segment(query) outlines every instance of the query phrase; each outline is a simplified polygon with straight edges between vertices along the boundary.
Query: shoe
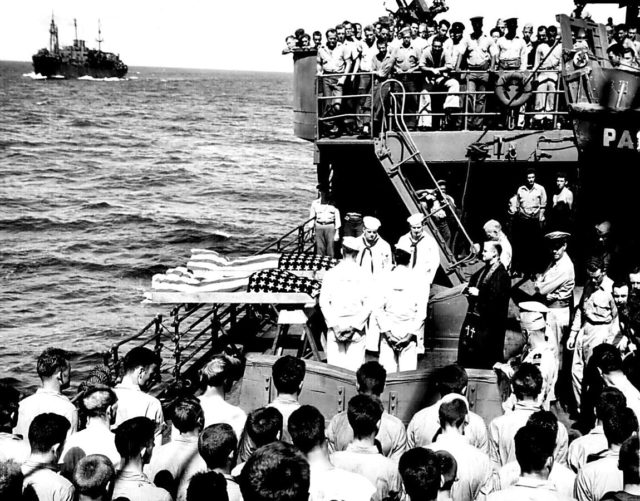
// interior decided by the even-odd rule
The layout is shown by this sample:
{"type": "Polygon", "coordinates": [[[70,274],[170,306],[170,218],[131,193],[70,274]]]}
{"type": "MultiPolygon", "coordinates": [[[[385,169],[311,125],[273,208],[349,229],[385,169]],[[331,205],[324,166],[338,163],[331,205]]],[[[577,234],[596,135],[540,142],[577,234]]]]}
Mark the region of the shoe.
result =
{"type": "Polygon", "coordinates": [[[366,125],[362,127],[362,128],[359,135],[358,134],[358,139],[370,139],[371,137],[371,133],[369,128],[370,127],[366,125]]]}

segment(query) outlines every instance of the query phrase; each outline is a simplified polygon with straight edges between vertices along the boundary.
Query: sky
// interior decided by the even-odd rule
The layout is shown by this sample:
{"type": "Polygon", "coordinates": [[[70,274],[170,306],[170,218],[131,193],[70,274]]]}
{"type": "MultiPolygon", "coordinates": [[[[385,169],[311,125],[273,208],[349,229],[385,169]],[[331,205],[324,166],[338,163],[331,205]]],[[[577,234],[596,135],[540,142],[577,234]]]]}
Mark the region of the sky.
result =
{"type": "MultiPolygon", "coordinates": [[[[0,60],[30,61],[33,54],[49,43],[49,23],[53,12],[57,21],[61,46],[71,44],[74,37],[73,19],[77,18],[79,38],[85,39],[88,47],[96,47],[98,19],[102,23],[103,50],[119,53],[124,62],[130,66],[143,66],[292,72],[291,56],[281,56],[285,36],[302,27],[310,33],[317,29],[323,30],[346,19],[367,24],[385,13],[382,0],[173,0],[115,0],[101,1],[79,0],[2,0],[0,4],[0,60]]],[[[446,0],[451,10],[442,16],[452,22],[458,20],[466,22],[471,15],[485,15],[485,28],[492,26],[497,18],[518,16],[523,24],[528,21],[536,25],[553,23],[557,13],[571,13],[573,0],[446,0]]],[[[615,5],[600,5],[586,8],[597,21],[604,22],[609,15],[617,22],[623,22],[623,11],[615,5]]]]}

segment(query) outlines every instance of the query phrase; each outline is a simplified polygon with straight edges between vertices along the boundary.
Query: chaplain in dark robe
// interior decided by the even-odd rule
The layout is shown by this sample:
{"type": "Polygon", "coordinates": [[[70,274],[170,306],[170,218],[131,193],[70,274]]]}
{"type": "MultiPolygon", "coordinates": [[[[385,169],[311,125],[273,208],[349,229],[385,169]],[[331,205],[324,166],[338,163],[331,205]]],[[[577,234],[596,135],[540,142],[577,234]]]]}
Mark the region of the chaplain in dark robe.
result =
{"type": "Polygon", "coordinates": [[[471,277],[469,284],[465,290],[469,303],[466,319],[463,324],[459,342],[459,363],[465,367],[474,368],[491,369],[494,363],[503,361],[504,342],[511,284],[509,274],[499,260],[502,250],[501,245],[494,241],[486,241],[483,247],[482,258],[486,265],[471,277]]]}

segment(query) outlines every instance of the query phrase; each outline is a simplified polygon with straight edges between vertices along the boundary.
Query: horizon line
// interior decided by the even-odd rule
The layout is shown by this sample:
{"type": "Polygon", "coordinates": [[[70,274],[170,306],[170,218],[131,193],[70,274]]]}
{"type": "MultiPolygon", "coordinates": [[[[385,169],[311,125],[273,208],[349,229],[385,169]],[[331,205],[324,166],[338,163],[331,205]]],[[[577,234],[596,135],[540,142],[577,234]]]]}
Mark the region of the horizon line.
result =
{"type": "MultiPolygon", "coordinates": [[[[134,68],[163,69],[191,70],[210,71],[229,71],[251,73],[251,72],[266,73],[274,73],[289,74],[294,72],[292,71],[266,70],[250,69],[224,68],[204,68],[176,66],[157,66],[135,65],[128,65],[129,69],[134,68]]],[[[33,65],[32,61],[9,59],[2,59],[0,62],[10,62],[23,63],[33,65]]]]}

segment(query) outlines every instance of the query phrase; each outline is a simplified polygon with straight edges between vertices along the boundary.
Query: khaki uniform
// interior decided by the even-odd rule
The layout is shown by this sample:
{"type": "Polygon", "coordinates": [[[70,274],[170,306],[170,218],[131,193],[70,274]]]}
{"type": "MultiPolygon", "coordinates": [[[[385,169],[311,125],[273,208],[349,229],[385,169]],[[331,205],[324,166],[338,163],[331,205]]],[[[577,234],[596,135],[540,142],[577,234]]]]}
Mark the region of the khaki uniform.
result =
{"type": "MultiPolygon", "coordinates": [[[[532,414],[541,409],[537,403],[527,401],[525,402],[517,402],[513,411],[508,412],[492,420],[489,426],[489,456],[498,466],[502,466],[512,461],[516,460],[514,439],[517,431],[525,425],[532,414]]],[[[558,433],[556,439],[556,445],[554,451],[554,459],[562,464],[566,464],[568,441],[568,433],[566,428],[562,423],[558,423],[558,433]]]]}
{"type": "Polygon", "coordinates": [[[451,492],[454,501],[472,501],[482,497],[492,491],[497,480],[497,473],[491,461],[487,455],[469,444],[462,435],[455,435],[447,434],[440,437],[428,447],[435,451],[445,451],[450,453],[457,462],[457,480],[453,485],[451,492]]]}
{"type": "MultiPolygon", "coordinates": [[[[400,419],[383,411],[380,428],[375,438],[380,444],[383,455],[397,462],[402,454],[407,450],[407,435],[404,425],[400,419]]],[[[332,418],[327,428],[327,438],[330,452],[344,451],[353,440],[353,431],[348,421],[347,411],[342,411],[332,418]]]]}
{"type": "Polygon", "coordinates": [[[608,450],[601,455],[601,459],[587,463],[579,470],[576,481],[575,488],[575,496],[578,501],[599,501],[607,492],[623,490],[623,476],[622,471],[618,469],[618,453],[608,450]]]}
{"type": "Polygon", "coordinates": [[[598,425],[587,434],[573,440],[569,446],[567,460],[569,466],[574,472],[578,472],[580,468],[586,464],[588,456],[602,452],[608,448],[608,442],[604,434],[602,425],[598,425]]]}
{"type": "MultiPolygon", "coordinates": [[[[407,448],[410,449],[417,447],[425,447],[429,445],[433,442],[435,435],[440,431],[439,414],[438,416],[440,401],[423,409],[415,414],[411,420],[407,428],[407,448]]],[[[489,452],[487,429],[485,422],[480,416],[470,410],[467,416],[468,423],[465,429],[465,437],[470,445],[485,453],[489,452]]]]}

